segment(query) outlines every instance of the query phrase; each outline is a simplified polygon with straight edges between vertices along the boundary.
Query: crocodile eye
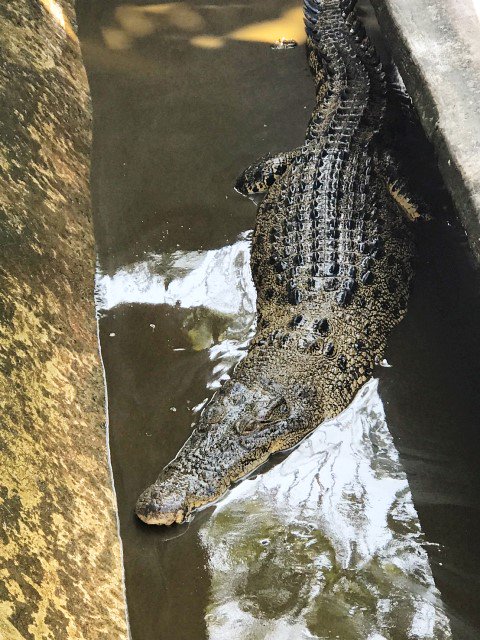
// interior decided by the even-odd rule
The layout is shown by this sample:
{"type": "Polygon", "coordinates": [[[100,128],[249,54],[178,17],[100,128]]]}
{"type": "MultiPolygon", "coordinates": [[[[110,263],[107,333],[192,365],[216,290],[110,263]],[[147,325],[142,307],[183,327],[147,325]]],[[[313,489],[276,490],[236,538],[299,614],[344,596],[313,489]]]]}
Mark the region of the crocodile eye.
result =
{"type": "Polygon", "coordinates": [[[288,414],[288,408],[286,403],[284,399],[281,399],[268,409],[265,415],[260,418],[259,422],[263,424],[275,422],[284,419],[288,414]]]}

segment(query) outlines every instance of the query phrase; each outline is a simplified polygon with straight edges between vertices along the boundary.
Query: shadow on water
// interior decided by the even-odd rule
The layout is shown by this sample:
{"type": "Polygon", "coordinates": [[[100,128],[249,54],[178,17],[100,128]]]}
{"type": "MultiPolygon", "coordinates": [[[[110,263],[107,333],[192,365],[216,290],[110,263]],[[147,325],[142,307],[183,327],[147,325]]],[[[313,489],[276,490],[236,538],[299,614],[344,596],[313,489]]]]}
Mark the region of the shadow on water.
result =
{"type": "MultiPolygon", "coordinates": [[[[100,268],[99,295],[103,297],[100,335],[108,385],[112,456],[124,549],[129,612],[134,640],[236,638],[222,623],[222,603],[239,601],[239,593],[253,596],[242,608],[272,620],[286,612],[306,627],[255,627],[244,617],[237,623],[255,639],[317,637],[302,634],[331,626],[332,637],[380,640],[375,625],[381,608],[395,590],[387,552],[380,554],[383,563],[361,573],[369,553],[357,553],[349,566],[358,573],[361,593],[340,575],[345,563],[339,550],[323,537],[298,550],[278,521],[266,509],[254,509],[269,482],[280,491],[274,480],[287,473],[290,456],[235,489],[221,507],[204,511],[188,526],[165,531],[143,525],[132,516],[136,497],[178,450],[188,434],[196,413],[243,351],[254,321],[244,233],[254,225],[254,207],[231,190],[236,175],[259,155],[295,147],[302,138],[313,101],[313,88],[302,48],[274,53],[266,43],[274,22],[271,41],[280,36],[300,37],[282,24],[300,4],[291,1],[233,2],[122,3],[117,0],[79,0],[77,8],[82,45],[93,96],[94,122],[92,185],[100,268]],[[315,582],[323,570],[336,597],[317,606],[324,618],[319,622],[307,603],[314,600],[315,582]],[[257,550],[262,526],[277,540],[264,557],[257,550]],[[235,518],[241,518],[246,504],[250,509],[247,526],[236,536],[235,518]],[[290,586],[272,597],[272,584],[285,580],[290,586]],[[271,564],[288,557],[283,573],[271,564]],[[338,604],[361,606],[355,615],[338,604]],[[372,574],[379,589],[372,604],[372,574]],[[251,572],[238,569],[248,558],[251,572]],[[324,569],[311,570],[321,557],[324,569]],[[245,555],[233,553],[239,543],[245,555]],[[225,567],[235,568],[226,580],[225,567]],[[343,626],[349,615],[355,624],[343,626]]],[[[480,556],[476,547],[480,526],[478,509],[480,440],[478,429],[480,309],[478,278],[448,198],[435,172],[419,171],[416,180],[439,219],[419,231],[419,256],[416,281],[408,315],[391,338],[387,358],[394,368],[379,370],[380,392],[393,441],[387,440],[387,458],[399,451],[420,520],[431,566],[457,640],[476,639],[480,630],[480,556]]],[[[417,538],[412,552],[423,558],[419,572],[430,599],[429,569],[417,538]]],[[[368,429],[357,443],[357,464],[375,440],[368,429]]],[[[300,538],[313,532],[298,527],[298,513],[314,523],[318,513],[298,510],[294,528],[300,538]]],[[[386,428],[380,401],[373,395],[372,403],[378,429],[386,428]]],[[[404,486],[402,495],[413,529],[418,521],[404,486]]],[[[401,640],[407,616],[387,638],[401,640]]],[[[399,595],[394,606],[412,607],[399,595]]],[[[360,405],[356,414],[359,420],[370,405],[360,405]]],[[[405,482],[395,462],[392,475],[405,482]]],[[[387,504],[391,516],[396,493],[387,504]]]]}
{"type": "Polygon", "coordinates": [[[432,570],[451,618],[453,636],[462,640],[478,638],[480,627],[480,613],[477,606],[480,599],[480,556],[477,543],[480,533],[478,462],[480,458],[479,402],[480,394],[480,279],[467,246],[465,236],[455,219],[446,194],[439,191],[436,204],[448,203],[447,217],[440,223],[435,223],[422,231],[415,285],[408,314],[389,344],[388,357],[395,366],[382,376],[380,390],[385,403],[389,427],[393,435],[408,477],[414,500],[426,538],[438,543],[438,547],[429,547],[432,570]]]}

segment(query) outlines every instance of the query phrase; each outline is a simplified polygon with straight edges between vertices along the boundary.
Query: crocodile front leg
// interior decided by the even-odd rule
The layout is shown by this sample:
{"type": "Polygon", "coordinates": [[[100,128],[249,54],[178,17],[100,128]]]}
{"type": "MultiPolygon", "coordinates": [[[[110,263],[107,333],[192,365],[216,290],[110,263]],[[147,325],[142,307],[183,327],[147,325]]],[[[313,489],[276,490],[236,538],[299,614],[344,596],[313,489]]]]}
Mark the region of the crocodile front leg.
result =
{"type": "Polygon", "coordinates": [[[268,154],[262,157],[245,169],[243,173],[237,179],[235,185],[235,189],[245,196],[251,195],[265,193],[277,180],[283,176],[292,162],[300,153],[299,148],[292,151],[284,152],[274,156],[268,154]]]}

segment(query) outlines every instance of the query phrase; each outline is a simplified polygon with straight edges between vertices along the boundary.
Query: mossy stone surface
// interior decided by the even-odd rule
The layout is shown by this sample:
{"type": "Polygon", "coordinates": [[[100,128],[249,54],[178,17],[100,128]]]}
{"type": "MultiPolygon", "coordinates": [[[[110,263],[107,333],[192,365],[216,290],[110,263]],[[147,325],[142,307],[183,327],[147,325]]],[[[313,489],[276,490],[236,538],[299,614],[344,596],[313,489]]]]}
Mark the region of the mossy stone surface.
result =
{"type": "Polygon", "coordinates": [[[122,639],[127,637],[121,554],[106,444],[103,382],[98,352],[93,294],[95,256],[89,192],[89,156],[91,137],[91,110],[87,82],[76,35],[72,2],[14,0],[0,4],[0,84],[1,88],[0,121],[0,389],[2,424],[0,439],[0,636],[6,640],[33,639],[122,639]]]}

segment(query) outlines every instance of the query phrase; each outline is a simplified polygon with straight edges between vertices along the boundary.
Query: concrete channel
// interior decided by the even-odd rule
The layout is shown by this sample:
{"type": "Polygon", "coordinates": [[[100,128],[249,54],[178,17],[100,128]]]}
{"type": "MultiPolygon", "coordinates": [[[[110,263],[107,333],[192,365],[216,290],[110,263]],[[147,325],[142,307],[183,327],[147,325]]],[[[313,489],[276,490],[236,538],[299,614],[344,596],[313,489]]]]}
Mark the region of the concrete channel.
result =
{"type": "Polygon", "coordinates": [[[379,23],[392,48],[392,54],[414,103],[426,133],[436,150],[440,169],[446,184],[450,191],[476,257],[480,260],[480,0],[372,0],[379,23]]]}
{"type": "MultiPolygon", "coordinates": [[[[0,239],[2,246],[0,301],[0,377],[3,423],[0,444],[0,637],[9,640],[28,638],[128,639],[129,633],[126,619],[121,547],[117,529],[117,507],[112,487],[104,421],[103,383],[97,345],[93,292],[95,254],[89,188],[89,168],[91,117],[89,92],[75,29],[74,0],[32,2],[13,0],[0,6],[0,84],[6,97],[0,138],[2,206],[0,212],[0,239]]],[[[382,28],[391,43],[392,52],[428,136],[437,151],[439,165],[476,256],[480,258],[480,0],[371,0],[382,28]]]]}

